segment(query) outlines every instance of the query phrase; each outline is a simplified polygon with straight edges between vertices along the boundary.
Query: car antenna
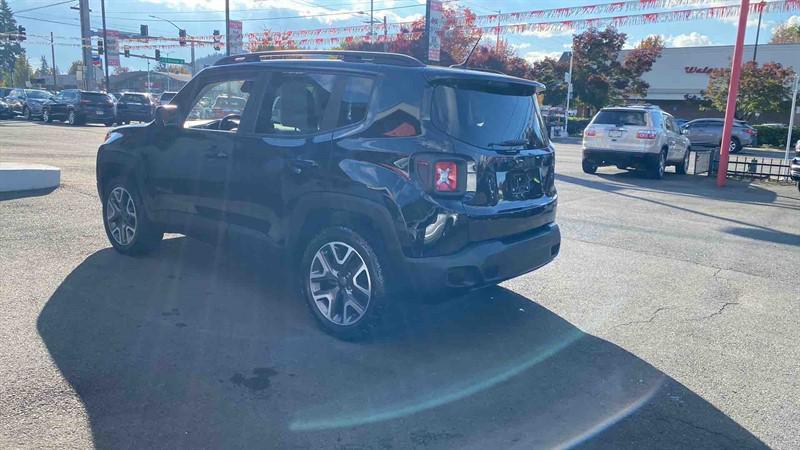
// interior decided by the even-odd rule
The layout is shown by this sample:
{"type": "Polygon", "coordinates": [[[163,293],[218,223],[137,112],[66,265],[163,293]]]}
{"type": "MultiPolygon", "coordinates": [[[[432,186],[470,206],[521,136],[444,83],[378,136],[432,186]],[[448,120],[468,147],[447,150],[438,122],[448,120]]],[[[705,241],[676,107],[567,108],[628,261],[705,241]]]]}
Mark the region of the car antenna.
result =
{"type": "Polygon", "coordinates": [[[450,68],[466,68],[466,66],[469,60],[473,54],[479,44],[481,40],[483,35],[482,30],[481,32],[472,48],[468,54],[465,58],[463,62],[459,64],[451,65],[450,68]]]}

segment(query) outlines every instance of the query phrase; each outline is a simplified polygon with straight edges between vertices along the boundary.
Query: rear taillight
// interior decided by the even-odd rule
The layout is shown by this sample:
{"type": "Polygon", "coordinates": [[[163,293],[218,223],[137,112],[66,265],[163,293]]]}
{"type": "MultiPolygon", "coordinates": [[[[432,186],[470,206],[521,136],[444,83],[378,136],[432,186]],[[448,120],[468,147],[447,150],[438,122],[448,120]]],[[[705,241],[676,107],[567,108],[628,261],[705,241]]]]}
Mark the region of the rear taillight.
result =
{"type": "Polygon", "coordinates": [[[592,137],[596,136],[596,130],[590,128],[586,128],[588,129],[585,129],[584,134],[585,137],[592,137]]]}
{"type": "Polygon", "coordinates": [[[757,131],[754,129],[749,128],[745,128],[744,131],[744,132],[748,134],[753,135],[757,134],[757,131]]]}
{"type": "Polygon", "coordinates": [[[636,137],[639,139],[656,139],[657,135],[656,131],[654,130],[642,130],[637,132],[636,137]]]}
{"type": "Polygon", "coordinates": [[[458,189],[458,167],[456,163],[451,161],[437,161],[435,164],[434,176],[435,174],[435,190],[438,192],[456,192],[458,189]]]}

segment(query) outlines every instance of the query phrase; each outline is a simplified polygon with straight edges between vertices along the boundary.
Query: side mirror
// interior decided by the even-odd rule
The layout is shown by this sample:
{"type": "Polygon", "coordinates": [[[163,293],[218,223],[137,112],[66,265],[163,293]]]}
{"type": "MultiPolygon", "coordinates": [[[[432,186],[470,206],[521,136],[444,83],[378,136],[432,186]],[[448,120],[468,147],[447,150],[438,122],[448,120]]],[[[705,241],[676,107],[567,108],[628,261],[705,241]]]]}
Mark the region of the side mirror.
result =
{"type": "Polygon", "coordinates": [[[157,107],[155,113],[155,121],[158,126],[165,127],[177,127],[178,123],[178,110],[176,105],[163,105],[157,107]]]}
{"type": "Polygon", "coordinates": [[[689,134],[689,129],[688,127],[685,127],[681,128],[681,134],[685,135],[688,134],[689,134]]]}

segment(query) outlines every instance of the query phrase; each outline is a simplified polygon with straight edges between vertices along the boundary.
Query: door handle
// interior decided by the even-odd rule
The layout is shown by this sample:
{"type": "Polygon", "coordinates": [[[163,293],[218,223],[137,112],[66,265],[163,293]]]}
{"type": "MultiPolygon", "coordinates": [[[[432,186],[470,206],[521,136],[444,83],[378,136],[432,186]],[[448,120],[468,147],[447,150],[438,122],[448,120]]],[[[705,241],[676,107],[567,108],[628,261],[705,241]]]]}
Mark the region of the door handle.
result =
{"type": "Polygon", "coordinates": [[[314,160],[300,159],[291,159],[288,164],[294,174],[302,174],[303,170],[315,168],[319,167],[318,163],[314,160]]]}

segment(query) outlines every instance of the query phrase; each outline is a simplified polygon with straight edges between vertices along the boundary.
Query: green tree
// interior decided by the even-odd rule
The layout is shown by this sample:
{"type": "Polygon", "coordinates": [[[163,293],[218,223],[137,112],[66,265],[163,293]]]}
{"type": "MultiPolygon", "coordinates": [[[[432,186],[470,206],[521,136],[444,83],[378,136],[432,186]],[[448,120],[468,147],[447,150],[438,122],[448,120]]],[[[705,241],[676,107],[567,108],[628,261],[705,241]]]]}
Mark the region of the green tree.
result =
{"type": "Polygon", "coordinates": [[[40,59],[40,63],[38,68],[34,72],[35,77],[39,78],[41,77],[52,76],[52,71],[50,68],[46,58],[43,54],[40,59]]]}
{"type": "Polygon", "coordinates": [[[26,87],[26,82],[30,80],[33,74],[32,69],[26,56],[24,54],[20,57],[17,57],[14,67],[13,74],[13,79],[15,87],[26,87]]]}
{"type": "MultiPolygon", "coordinates": [[[[4,44],[0,46],[0,72],[10,73],[14,68],[16,59],[24,53],[19,41],[6,40],[5,35],[2,39],[4,44]]],[[[18,33],[16,20],[14,19],[12,11],[6,0],[0,0],[0,33],[18,33]]]]}
{"type": "MultiPolygon", "coordinates": [[[[784,108],[786,100],[791,97],[794,72],[791,68],[784,68],[781,64],[772,62],[760,66],[751,61],[744,64],[740,77],[739,90],[737,101],[736,117],[743,120],[752,120],[757,113],[774,112],[779,112],[784,108]]],[[[701,93],[704,99],[700,109],[711,109],[722,111],[726,110],[728,90],[730,79],[730,69],[716,69],[710,75],[707,89],[701,93]]]]}
{"type": "Polygon", "coordinates": [[[74,75],[77,73],[79,66],[80,68],[83,64],[82,60],[77,60],[72,62],[68,71],[69,76],[70,75],[74,75]]]}
{"type": "Polygon", "coordinates": [[[620,61],[620,54],[628,36],[611,27],[601,31],[593,28],[573,36],[574,61],[573,66],[573,83],[575,96],[579,102],[596,110],[608,105],[632,97],[643,97],[650,86],[640,77],[651,69],[654,62],[660,56],[663,49],[663,41],[657,37],[647,38],[626,54],[625,58],[620,61]]]}
{"type": "Polygon", "coordinates": [[[800,43],[800,22],[795,24],[787,22],[777,26],[770,41],[771,44],[777,44],[800,43]]]}
{"type": "Polygon", "coordinates": [[[551,57],[547,57],[542,60],[534,63],[530,73],[530,78],[534,80],[543,83],[547,89],[543,92],[544,96],[543,103],[547,105],[560,105],[565,104],[567,88],[564,78],[564,74],[568,71],[568,63],[564,64],[551,57]]]}

